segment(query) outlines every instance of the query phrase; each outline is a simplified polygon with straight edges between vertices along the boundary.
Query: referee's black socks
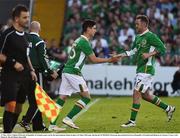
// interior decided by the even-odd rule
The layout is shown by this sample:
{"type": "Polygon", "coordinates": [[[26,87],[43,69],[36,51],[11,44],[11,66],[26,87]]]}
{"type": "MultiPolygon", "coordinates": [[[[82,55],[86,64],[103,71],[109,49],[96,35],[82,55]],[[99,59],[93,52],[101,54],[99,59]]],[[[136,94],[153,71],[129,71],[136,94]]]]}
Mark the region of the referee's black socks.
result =
{"type": "Polygon", "coordinates": [[[3,123],[4,129],[4,133],[11,133],[13,128],[13,127],[14,113],[7,111],[5,111],[3,117],[3,123]]]}
{"type": "Polygon", "coordinates": [[[7,111],[5,111],[3,117],[3,123],[4,129],[4,133],[11,133],[18,119],[19,114],[14,113],[7,111]]]}
{"type": "Polygon", "coordinates": [[[19,114],[15,113],[14,112],[13,119],[13,126],[12,130],[14,128],[18,120],[19,114]]]}

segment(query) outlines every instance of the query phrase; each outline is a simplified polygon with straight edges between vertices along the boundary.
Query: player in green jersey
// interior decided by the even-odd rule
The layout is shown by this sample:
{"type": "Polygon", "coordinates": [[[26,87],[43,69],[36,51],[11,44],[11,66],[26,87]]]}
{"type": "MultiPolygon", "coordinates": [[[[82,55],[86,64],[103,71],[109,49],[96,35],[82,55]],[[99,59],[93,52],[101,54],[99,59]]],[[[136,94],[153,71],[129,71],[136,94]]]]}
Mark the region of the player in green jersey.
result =
{"type": "Polygon", "coordinates": [[[155,34],[148,30],[149,20],[147,16],[143,15],[138,15],[135,22],[136,30],[138,33],[133,44],[132,50],[128,51],[124,52],[126,53],[119,54],[119,57],[125,57],[130,56],[136,54],[136,58],[137,68],[136,72],[137,74],[135,80],[135,85],[133,93],[133,102],[131,110],[131,116],[129,121],[121,126],[124,127],[132,127],[136,125],[136,122],[135,124],[137,114],[140,108],[140,101],[141,97],[145,100],[152,103],[161,108],[166,112],[168,117],[169,122],[172,118],[173,112],[175,111],[175,107],[173,106],[168,105],[160,100],[161,99],[156,96],[151,94],[153,76],[155,73],[155,55],[160,54],[160,55],[165,53],[165,49],[166,49],[163,43],[162,42],[155,34]]]}
{"type": "MultiPolygon", "coordinates": [[[[82,35],[74,41],[68,60],[63,70],[62,77],[62,81],[60,87],[59,93],[60,95],[57,101],[57,105],[58,104],[60,108],[62,108],[67,98],[73,93],[79,92],[80,96],[81,94],[81,99],[77,101],[72,109],[68,114],[62,121],[62,122],[70,127],[77,129],[80,127],[76,126],[72,120],[72,118],[80,112],[89,103],[91,98],[89,92],[88,88],[84,79],[81,73],[81,69],[85,63],[86,56],[88,59],[94,63],[115,62],[116,62],[120,59],[118,57],[104,58],[100,58],[96,57],[92,49],[91,45],[90,40],[94,35],[96,32],[96,25],[95,21],[91,20],[85,20],[82,25],[82,35]]],[[[55,122],[51,122],[51,124],[48,129],[53,129],[54,126],[56,126],[56,120],[55,122]]]]}

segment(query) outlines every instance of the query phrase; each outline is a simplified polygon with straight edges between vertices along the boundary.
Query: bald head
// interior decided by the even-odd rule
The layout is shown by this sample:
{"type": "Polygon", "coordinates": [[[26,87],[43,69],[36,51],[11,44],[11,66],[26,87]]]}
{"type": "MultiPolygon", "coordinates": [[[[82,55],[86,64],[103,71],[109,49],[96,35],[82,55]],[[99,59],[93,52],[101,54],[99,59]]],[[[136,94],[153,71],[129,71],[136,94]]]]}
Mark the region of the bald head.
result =
{"type": "Polygon", "coordinates": [[[32,21],[30,27],[30,31],[33,32],[39,33],[40,29],[41,29],[40,24],[40,23],[36,21],[32,21]]]}

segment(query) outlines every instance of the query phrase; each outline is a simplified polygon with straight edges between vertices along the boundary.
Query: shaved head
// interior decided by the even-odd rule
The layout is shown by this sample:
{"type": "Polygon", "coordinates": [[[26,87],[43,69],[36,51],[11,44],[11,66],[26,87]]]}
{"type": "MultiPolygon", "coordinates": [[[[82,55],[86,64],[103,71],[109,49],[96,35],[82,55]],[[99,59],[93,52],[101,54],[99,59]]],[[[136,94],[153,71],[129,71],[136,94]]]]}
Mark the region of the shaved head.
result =
{"type": "Polygon", "coordinates": [[[39,33],[39,32],[41,28],[40,23],[37,21],[32,21],[30,26],[30,30],[31,32],[35,32],[39,33]]]}

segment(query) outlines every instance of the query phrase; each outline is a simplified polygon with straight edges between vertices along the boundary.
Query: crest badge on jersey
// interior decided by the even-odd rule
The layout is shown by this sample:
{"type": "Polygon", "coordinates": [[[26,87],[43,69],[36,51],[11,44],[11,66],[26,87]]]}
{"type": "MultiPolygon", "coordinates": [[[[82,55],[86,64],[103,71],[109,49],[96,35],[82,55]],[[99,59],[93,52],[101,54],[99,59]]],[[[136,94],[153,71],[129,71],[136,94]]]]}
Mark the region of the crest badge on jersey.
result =
{"type": "Polygon", "coordinates": [[[145,39],[144,38],[141,42],[141,47],[145,47],[147,43],[147,40],[145,39]]]}

